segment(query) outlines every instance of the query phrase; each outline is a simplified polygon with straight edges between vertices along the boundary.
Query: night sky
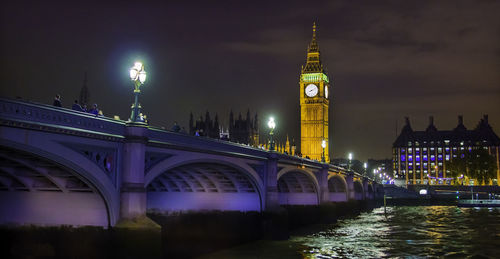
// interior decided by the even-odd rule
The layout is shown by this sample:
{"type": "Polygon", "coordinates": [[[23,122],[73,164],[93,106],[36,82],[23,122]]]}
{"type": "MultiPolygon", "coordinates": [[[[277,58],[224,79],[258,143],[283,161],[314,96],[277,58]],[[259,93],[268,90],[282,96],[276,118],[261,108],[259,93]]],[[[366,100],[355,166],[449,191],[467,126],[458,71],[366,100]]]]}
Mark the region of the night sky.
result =
{"type": "Polygon", "coordinates": [[[125,120],[130,114],[130,106],[133,101],[133,86],[128,77],[128,70],[135,60],[143,60],[148,76],[139,100],[152,125],[170,128],[175,120],[187,128],[190,110],[196,116],[204,115],[207,110],[218,115],[223,125],[227,125],[230,109],[245,116],[247,111],[258,112],[261,122],[261,137],[268,130],[263,127],[271,114],[277,119],[277,136],[283,140],[287,134],[298,143],[300,138],[299,89],[298,83],[301,65],[305,64],[306,50],[312,34],[312,23],[316,20],[322,61],[333,81],[330,124],[331,147],[334,157],[345,157],[350,150],[357,159],[390,158],[392,144],[396,136],[396,123],[400,131],[405,116],[409,116],[414,130],[423,130],[428,125],[428,116],[433,115],[437,129],[453,129],[457,123],[457,115],[463,114],[466,127],[473,129],[483,114],[489,114],[489,121],[496,133],[500,135],[500,1],[363,1],[273,1],[265,2],[245,1],[246,5],[239,1],[197,4],[190,1],[161,2],[136,1],[108,4],[87,2],[77,3],[42,1],[32,3],[9,1],[1,7],[1,56],[2,63],[0,96],[17,97],[37,102],[51,103],[56,92],[62,95],[64,105],[68,107],[77,99],[87,70],[91,102],[98,104],[106,116],[118,115],[125,120]]]}

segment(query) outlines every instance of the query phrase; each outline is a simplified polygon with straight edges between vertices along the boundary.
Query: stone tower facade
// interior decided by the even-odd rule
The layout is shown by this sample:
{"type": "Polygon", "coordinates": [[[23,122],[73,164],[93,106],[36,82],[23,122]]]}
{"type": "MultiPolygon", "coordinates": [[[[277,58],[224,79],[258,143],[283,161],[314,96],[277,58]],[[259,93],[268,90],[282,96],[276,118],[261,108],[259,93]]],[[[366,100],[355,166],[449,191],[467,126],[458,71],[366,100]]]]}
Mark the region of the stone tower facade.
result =
{"type": "Polygon", "coordinates": [[[326,140],[326,145],[324,152],[325,161],[329,163],[330,151],[330,146],[328,133],[329,125],[329,98],[331,98],[331,85],[326,71],[321,63],[319,47],[316,38],[316,26],[314,23],[313,28],[313,33],[311,42],[308,46],[306,64],[302,68],[299,82],[300,94],[301,126],[301,136],[300,149],[303,156],[322,161],[323,151],[322,142],[326,140]]]}

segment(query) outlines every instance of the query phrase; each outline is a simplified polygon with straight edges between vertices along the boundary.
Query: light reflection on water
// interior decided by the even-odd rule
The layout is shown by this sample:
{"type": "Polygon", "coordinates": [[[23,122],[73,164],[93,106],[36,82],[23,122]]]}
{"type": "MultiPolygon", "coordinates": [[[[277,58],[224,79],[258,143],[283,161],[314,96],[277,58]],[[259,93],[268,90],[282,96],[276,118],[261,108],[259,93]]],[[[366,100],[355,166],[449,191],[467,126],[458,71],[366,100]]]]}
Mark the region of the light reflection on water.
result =
{"type": "Polygon", "coordinates": [[[402,206],[400,207],[387,207],[387,214],[384,214],[384,209],[380,208],[361,214],[357,218],[340,220],[336,224],[317,226],[312,226],[304,231],[315,234],[296,236],[292,236],[290,240],[282,241],[276,241],[262,240],[206,255],[199,258],[276,258],[280,259],[297,258],[422,258],[426,257],[473,258],[500,258],[500,209],[490,209],[458,208],[454,206],[402,206]]]}
{"type": "Polygon", "coordinates": [[[500,255],[500,210],[477,209],[471,208],[459,208],[452,206],[421,206],[417,207],[388,207],[386,216],[382,207],[363,214],[353,219],[342,220],[323,231],[307,236],[292,237],[290,241],[299,245],[303,258],[356,258],[405,257],[453,257],[482,256],[496,258],[500,255]]]}

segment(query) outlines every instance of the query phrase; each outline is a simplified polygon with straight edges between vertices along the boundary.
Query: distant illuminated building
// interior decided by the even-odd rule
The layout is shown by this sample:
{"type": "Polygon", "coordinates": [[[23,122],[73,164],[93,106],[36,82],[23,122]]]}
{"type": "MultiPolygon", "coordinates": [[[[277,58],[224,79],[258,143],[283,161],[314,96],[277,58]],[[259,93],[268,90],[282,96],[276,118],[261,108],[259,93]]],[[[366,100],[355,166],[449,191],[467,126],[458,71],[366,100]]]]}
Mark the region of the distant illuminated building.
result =
{"type": "Polygon", "coordinates": [[[236,120],[231,110],[229,117],[229,125],[226,130],[220,125],[217,114],[215,115],[215,119],[211,119],[209,112],[207,111],[204,118],[200,116],[198,120],[195,121],[192,113],[190,114],[189,127],[189,133],[192,135],[206,136],[211,138],[229,140],[237,143],[246,144],[257,147],[260,144],[259,139],[259,122],[257,113],[252,119],[250,116],[250,111],[248,110],[245,120],[241,117],[241,112],[236,120]]]}
{"type": "Polygon", "coordinates": [[[393,145],[393,163],[396,182],[402,185],[427,184],[451,184],[453,179],[446,176],[451,172],[447,169],[447,165],[454,159],[468,151],[482,148],[488,150],[489,154],[494,156],[497,164],[497,179],[492,179],[492,183],[496,185],[500,176],[499,150],[500,146],[500,139],[495,133],[489,124],[487,115],[484,115],[475,129],[471,130],[467,130],[463,123],[463,117],[458,115],[458,124],[455,129],[440,131],[434,126],[433,117],[430,117],[430,123],[425,131],[413,131],[408,118],[406,118],[406,123],[393,145]]]}
{"type": "Polygon", "coordinates": [[[302,67],[299,84],[300,88],[301,131],[300,151],[304,157],[308,157],[315,160],[321,161],[323,154],[322,142],[326,141],[327,144],[324,151],[325,161],[329,162],[330,153],[329,150],[329,122],[328,118],[329,102],[329,94],[331,85],[326,71],[321,63],[319,47],[316,38],[316,26],[314,23],[313,28],[313,33],[311,42],[308,47],[306,65],[302,67]]]}

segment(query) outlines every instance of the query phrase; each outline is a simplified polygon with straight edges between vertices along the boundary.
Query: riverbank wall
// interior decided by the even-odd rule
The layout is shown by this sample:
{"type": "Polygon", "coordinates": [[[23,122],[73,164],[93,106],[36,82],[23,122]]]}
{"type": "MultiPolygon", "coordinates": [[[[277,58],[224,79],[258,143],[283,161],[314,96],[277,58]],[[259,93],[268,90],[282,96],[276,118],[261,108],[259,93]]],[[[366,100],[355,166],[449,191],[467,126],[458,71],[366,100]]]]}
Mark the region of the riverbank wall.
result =
{"type": "Polygon", "coordinates": [[[333,223],[342,218],[355,216],[364,211],[369,210],[381,204],[374,201],[351,201],[314,206],[284,206],[277,210],[269,212],[249,212],[215,211],[169,214],[149,213],[148,217],[160,225],[162,229],[136,229],[88,227],[75,228],[68,226],[56,227],[18,226],[0,227],[0,235],[6,240],[2,242],[4,258],[36,258],[40,257],[51,258],[190,258],[222,249],[261,239],[283,240],[289,238],[291,231],[308,225],[322,223],[333,223]]]}
{"type": "Polygon", "coordinates": [[[357,215],[361,212],[371,209],[382,203],[371,201],[352,201],[314,206],[284,206],[277,210],[270,212],[224,212],[214,211],[202,213],[187,213],[172,215],[153,214],[147,215],[161,226],[163,242],[162,251],[166,258],[192,257],[241,244],[262,239],[283,240],[289,238],[291,231],[304,226],[321,223],[333,223],[342,218],[357,215]]]}

